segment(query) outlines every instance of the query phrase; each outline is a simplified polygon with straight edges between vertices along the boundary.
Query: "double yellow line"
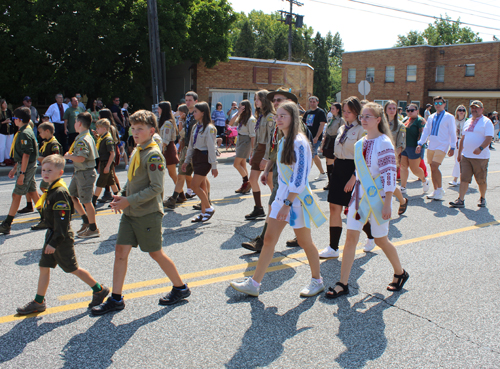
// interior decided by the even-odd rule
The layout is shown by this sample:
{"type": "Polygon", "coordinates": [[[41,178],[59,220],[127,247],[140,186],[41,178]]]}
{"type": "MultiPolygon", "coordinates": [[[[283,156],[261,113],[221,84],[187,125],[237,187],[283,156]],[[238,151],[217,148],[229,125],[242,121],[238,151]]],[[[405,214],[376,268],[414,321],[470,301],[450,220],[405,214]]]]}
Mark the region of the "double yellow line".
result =
{"type": "MultiPolygon", "coordinates": [[[[183,280],[188,280],[196,279],[188,283],[191,288],[208,285],[253,275],[257,262],[249,262],[240,264],[185,274],[181,276],[183,280]],[[238,271],[237,273],[223,274],[225,273],[238,271]],[[211,278],[202,279],[211,276],[211,278]],[[215,276],[219,274],[225,275],[215,276]]],[[[405,240],[394,242],[395,247],[443,237],[451,235],[479,229],[494,225],[500,224],[500,219],[490,222],[461,228],[405,240]]],[[[9,315],[0,317],[0,324],[28,318],[40,315],[46,315],[75,310],[87,307],[89,301],[83,301],[49,308],[43,313],[27,315],[28,316],[9,315]]],[[[267,270],[268,273],[307,264],[305,252],[301,252],[287,256],[282,256],[272,259],[272,264],[281,263],[279,264],[270,266],[267,270]]],[[[161,287],[128,293],[124,296],[128,300],[148,296],[160,294],[168,292],[171,288],[169,285],[161,287]]],[[[161,278],[128,284],[124,286],[124,291],[145,288],[170,282],[167,278],[161,278]]],[[[77,293],[61,296],[57,299],[61,301],[66,301],[81,298],[91,297],[91,291],[77,293]]],[[[355,254],[360,254],[364,252],[360,249],[355,254]]],[[[373,250],[379,250],[378,247],[373,250]]]]}

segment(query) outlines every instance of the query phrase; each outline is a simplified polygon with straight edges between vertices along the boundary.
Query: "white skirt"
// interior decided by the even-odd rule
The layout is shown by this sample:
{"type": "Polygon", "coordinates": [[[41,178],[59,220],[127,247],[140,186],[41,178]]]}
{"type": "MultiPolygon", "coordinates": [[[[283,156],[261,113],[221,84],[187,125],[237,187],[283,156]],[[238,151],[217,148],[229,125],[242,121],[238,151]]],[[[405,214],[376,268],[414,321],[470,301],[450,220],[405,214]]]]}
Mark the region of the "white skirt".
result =
{"type": "MultiPolygon", "coordinates": [[[[306,227],[302,205],[302,204],[297,197],[292,204],[292,206],[286,219],[286,222],[289,223],[292,228],[298,229],[306,227]]],[[[276,219],[280,210],[284,204],[282,199],[275,199],[271,206],[270,218],[276,219]]]]}

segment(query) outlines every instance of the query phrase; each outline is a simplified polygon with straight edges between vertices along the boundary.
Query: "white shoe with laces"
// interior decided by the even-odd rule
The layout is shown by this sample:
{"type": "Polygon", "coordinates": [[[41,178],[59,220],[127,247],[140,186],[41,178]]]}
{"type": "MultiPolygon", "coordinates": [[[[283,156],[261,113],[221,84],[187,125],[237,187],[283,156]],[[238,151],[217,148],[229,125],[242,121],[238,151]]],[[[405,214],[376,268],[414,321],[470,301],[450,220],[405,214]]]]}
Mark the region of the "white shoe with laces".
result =
{"type": "Polygon", "coordinates": [[[423,183],[423,192],[424,194],[428,192],[430,188],[430,183],[429,179],[425,179],[427,180],[423,183]]]}
{"type": "Polygon", "coordinates": [[[334,250],[331,246],[327,246],[326,248],[322,250],[319,254],[320,259],[338,258],[340,255],[340,251],[338,250],[334,250]]]}
{"type": "Polygon", "coordinates": [[[363,249],[364,252],[369,252],[373,250],[376,246],[374,239],[367,239],[367,241],[363,249]]]}
{"type": "Polygon", "coordinates": [[[454,180],[450,181],[449,184],[451,186],[455,186],[459,185],[459,182],[458,182],[454,180]]]}
{"type": "Polygon", "coordinates": [[[327,174],[325,173],[321,173],[313,180],[320,180],[327,179],[327,174]]]}
{"type": "Polygon", "coordinates": [[[433,199],[437,201],[442,200],[444,196],[445,193],[444,189],[440,188],[435,191],[434,197],[433,199]]]}
{"type": "Polygon", "coordinates": [[[322,292],[325,288],[322,280],[320,281],[313,279],[312,278],[310,284],[302,289],[300,293],[300,296],[305,297],[311,297],[316,295],[322,292]]]}
{"type": "Polygon", "coordinates": [[[249,277],[242,280],[244,281],[238,282],[232,282],[230,283],[231,287],[238,291],[246,294],[252,296],[259,296],[260,286],[255,287],[253,278],[249,277]]]}
{"type": "Polygon", "coordinates": [[[400,190],[402,194],[407,194],[407,190],[406,187],[400,187],[400,190]]]}

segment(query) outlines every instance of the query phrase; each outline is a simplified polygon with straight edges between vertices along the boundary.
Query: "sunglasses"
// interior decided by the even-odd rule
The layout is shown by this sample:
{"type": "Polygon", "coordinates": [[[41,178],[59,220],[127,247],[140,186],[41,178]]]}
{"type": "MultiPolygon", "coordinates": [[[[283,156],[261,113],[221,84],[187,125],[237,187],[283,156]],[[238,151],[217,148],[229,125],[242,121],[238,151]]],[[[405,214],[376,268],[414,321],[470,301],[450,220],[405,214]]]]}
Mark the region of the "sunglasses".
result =
{"type": "Polygon", "coordinates": [[[281,102],[285,100],[283,99],[279,98],[277,99],[273,99],[272,102],[281,102]]]}
{"type": "Polygon", "coordinates": [[[466,110],[464,109],[459,109],[456,111],[461,112],[466,112],[466,110]]]}
{"type": "Polygon", "coordinates": [[[443,102],[434,102],[434,105],[438,106],[437,105],[441,106],[442,105],[446,103],[443,102]]]}
{"type": "Polygon", "coordinates": [[[12,120],[21,120],[21,118],[16,117],[12,117],[12,120]]]}
{"type": "Polygon", "coordinates": [[[414,112],[417,110],[415,109],[406,109],[407,112],[414,112]]]}

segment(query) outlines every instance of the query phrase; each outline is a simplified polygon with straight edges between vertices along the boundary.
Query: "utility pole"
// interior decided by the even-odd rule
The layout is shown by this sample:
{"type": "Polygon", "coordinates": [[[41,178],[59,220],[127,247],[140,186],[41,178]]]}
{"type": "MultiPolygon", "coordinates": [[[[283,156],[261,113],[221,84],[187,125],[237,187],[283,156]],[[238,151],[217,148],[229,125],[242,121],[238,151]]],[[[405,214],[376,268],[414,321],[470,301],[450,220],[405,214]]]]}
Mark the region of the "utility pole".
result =
{"type": "Polygon", "coordinates": [[[158,21],[157,4],[157,0],[147,0],[148,21],[149,33],[149,43],[151,67],[152,87],[153,107],[163,100],[164,92],[164,69],[163,65],[164,61],[164,56],[162,59],[162,54],[160,49],[159,28],[158,21]]]}
{"type": "Polygon", "coordinates": [[[292,42],[293,38],[292,33],[292,27],[295,23],[296,28],[301,28],[303,24],[303,15],[293,14],[293,5],[301,6],[305,5],[295,0],[282,0],[290,3],[290,10],[289,12],[281,10],[279,11],[282,17],[279,21],[289,25],[288,44],[288,61],[292,61],[292,42]],[[293,22],[293,16],[296,16],[296,20],[297,21],[293,22]],[[283,15],[285,17],[283,20],[283,15]]]}

